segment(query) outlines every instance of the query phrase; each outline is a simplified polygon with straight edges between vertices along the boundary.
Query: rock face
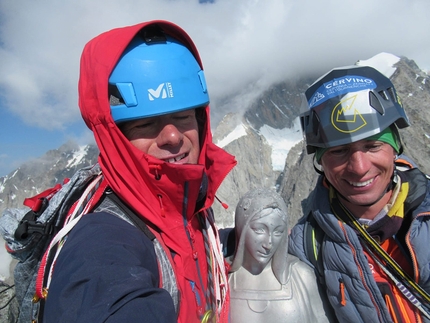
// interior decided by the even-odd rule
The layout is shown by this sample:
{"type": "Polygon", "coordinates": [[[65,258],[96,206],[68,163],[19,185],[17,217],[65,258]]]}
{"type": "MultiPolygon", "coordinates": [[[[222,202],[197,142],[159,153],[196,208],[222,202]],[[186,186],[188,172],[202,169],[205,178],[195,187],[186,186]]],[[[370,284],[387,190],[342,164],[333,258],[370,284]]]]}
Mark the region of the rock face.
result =
{"type": "Polygon", "coordinates": [[[410,120],[411,126],[400,131],[401,132],[405,148],[405,154],[411,157],[417,164],[419,168],[427,174],[430,174],[430,165],[428,161],[430,160],[430,105],[430,77],[418,68],[414,61],[406,59],[402,59],[396,65],[397,69],[391,79],[397,90],[410,120]]]}
{"type": "Polygon", "coordinates": [[[306,154],[304,140],[293,147],[288,155],[284,172],[285,174],[281,183],[279,192],[287,203],[289,214],[289,223],[290,227],[294,225],[301,216],[309,211],[306,206],[306,200],[317,182],[318,176],[313,166],[313,160],[312,156],[306,154]]]}
{"type": "MultiPolygon", "coordinates": [[[[218,225],[222,227],[228,227],[233,225],[233,213],[237,202],[241,196],[250,189],[261,186],[268,187],[273,187],[276,180],[277,173],[273,171],[271,163],[271,148],[266,141],[264,137],[260,136],[249,124],[245,123],[243,125],[246,135],[243,136],[233,141],[223,148],[233,154],[238,162],[237,166],[232,170],[217,192],[217,197],[223,202],[230,206],[226,211],[216,200],[213,206],[218,225]]],[[[224,134],[228,133],[223,130],[231,131],[237,126],[230,121],[236,117],[229,114],[220,125],[224,134]],[[225,123],[229,124],[232,128],[229,130],[225,123]]],[[[215,143],[219,135],[220,128],[218,128],[214,135],[215,143]]]]}

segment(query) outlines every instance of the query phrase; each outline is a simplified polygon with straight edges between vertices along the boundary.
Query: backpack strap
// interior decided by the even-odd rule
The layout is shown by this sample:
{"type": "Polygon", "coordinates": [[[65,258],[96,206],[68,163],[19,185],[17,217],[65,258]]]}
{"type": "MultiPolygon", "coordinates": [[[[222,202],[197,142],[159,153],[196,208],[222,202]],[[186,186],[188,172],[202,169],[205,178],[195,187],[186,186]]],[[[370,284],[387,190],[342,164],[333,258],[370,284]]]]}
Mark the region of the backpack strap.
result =
{"type": "Polygon", "coordinates": [[[177,314],[179,311],[179,290],[178,290],[176,278],[172,264],[172,261],[162,243],[148,227],[141,217],[140,217],[123,202],[111,189],[107,189],[105,193],[106,199],[111,201],[120,210],[110,210],[112,214],[128,222],[141,230],[153,243],[157,259],[160,279],[160,287],[168,291],[172,298],[175,308],[177,314]]]}
{"type": "Polygon", "coordinates": [[[155,237],[155,236],[150,230],[143,220],[122,201],[112,190],[108,189],[106,192],[106,197],[116,204],[116,205],[126,216],[128,220],[130,220],[134,226],[138,228],[152,241],[154,241],[155,237]]]}
{"type": "Polygon", "coordinates": [[[304,249],[306,257],[310,262],[313,266],[318,278],[320,284],[325,285],[324,274],[323,260],[322,253],[322,243],[325,234],[314,218],[313,213],[309,212],[308,216],[304,224],[304,249]]]}
{"type": "Polygon", "coordinates": [[[52,239],[49,244],[43,256],[39,266],[36,282],[35,301],[46,298],[52,276],[53,266],[52,266],[59,254],[68,234],[78,222],[84,214],[86,214],[91,207],[95,205],[100,198],[107,186],[106,181],[103,181],[103,177],[100,173],[86,188],[80,199],[72,206],[66,219],[64,225],[52,239]],[[53,258],[50,256],[54,254],[53,258]]]}
{"type": "Polygon", "coordinates": [[[396,167],[401,170],[406,170],[414,168],[416,168],[416,165],[413,164],[412,161],[408,160],[405,158],[400,157],[396,159],[395,162],[396,167]]]}

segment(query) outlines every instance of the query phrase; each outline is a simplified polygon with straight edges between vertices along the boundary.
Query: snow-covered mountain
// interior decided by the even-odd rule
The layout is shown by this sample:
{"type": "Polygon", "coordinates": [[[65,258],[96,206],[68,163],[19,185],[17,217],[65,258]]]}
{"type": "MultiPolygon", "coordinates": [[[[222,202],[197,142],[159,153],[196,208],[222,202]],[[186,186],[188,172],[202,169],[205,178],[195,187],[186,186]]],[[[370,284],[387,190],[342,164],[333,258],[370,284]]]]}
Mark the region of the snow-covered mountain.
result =
{"type": "Polygon", "coordinates": [[[69,178],[79,169],[85,166],[93,164],[97,161],[98,152],[97,147],[93,145],[79,146],[72,142],[67,142],[58,149],[49,151],[43,156],[38,159],[28,161],[6,176],[0,178],[0,200],[1,204],[0,209],[1,213],[5,208],[14,207],[21,207],[24,198],[33,196],[54,185],[62,182],[65,178],[69,178]]]}

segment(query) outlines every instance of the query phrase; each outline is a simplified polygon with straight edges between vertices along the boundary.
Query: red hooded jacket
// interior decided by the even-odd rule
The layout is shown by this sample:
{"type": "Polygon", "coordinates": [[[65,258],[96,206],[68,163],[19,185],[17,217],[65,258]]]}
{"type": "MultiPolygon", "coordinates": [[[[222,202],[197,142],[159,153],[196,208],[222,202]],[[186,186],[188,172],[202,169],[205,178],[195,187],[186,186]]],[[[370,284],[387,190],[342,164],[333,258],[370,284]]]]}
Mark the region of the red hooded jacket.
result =
{"type": "MultiPolygon", "coordinates": [[[[178,39],[192,51],[200,65],[202,65],[196,48],[187,34],[177,26],[165,21],[152,21],[132,26],[111,30],[96,37],[85,46],[81,60],[79,87],[79,105],[84,120],[93,133],[100,152],[99,163],[108,186],[137,214],[142,217],[147,225],[160,241],[169,255],[173,255],[172,262],[180,295],[178,322],[189,322],[200,321],[204,313],[208,276],[208,268],[202,231],[198,216],[208,217],[206,211],[213,203],[216,191],[227,174],[236,164],[234,157],[212,143],[209,118],[209,106],[205,108],[206,119],[200,140],[201,148],[198,165],[180,165],[170,164],[146,154],[134,147],[121,132],[111,117],[108,95],[108,79],[122,53],[134,36],[144,27],[150,24],[158,24],[165,32],[178,39]],[[205,200],[200,210],[195,210],[198,197],[204,175],[208,180],[205,200]],[[203,302],[203,306],[199,306],[196,297],[203,302]]],[[[218,320],[227,319],[228,299],[218,314],[218,320]]],[[[219,250],[219,246],[211,245],[212,249],[219,250]]]]}

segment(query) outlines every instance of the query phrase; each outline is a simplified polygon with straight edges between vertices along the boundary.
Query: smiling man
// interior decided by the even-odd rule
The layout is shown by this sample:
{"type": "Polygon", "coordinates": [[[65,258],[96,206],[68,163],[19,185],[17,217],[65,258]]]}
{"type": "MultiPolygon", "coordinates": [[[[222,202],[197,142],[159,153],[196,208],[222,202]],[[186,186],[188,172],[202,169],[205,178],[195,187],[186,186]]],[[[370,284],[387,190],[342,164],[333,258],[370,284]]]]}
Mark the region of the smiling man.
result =
{"type": "Polygon", "coordinates": [[[328,298],[340,322],[430,322],[429,294],[430,290],[430,212],[429,180],[423,173],[398,156],[404,151],[398,129],[409,126],[409,122],[391,81],[372,67],[354,67],[334,69],[317,80],[306,92],[309,110],[302,114],[301,121],[306,140],[308,153],[314,153],[315,168],[321,175],[315,189],[309,197],[310,214],[304,216],[292,230],[288,251],[315,267],[321,285],[325,287],[328,298]],[[315,239],[315,232],[322,235],[322,239],[315,239]],[[309,230],[312,225],[315,229],[309,230]]]}
{"type": "Polygon", "coordinates": [[[167,21],[151,21],[136,25],[111,30],[92,39],[85,47],[82,55],[79,85],[79,105],[84,120],[93,133],[100,152],[98,163],[100,174],[94,195],[87,204],[86,213],[69,234],[56,260],[43,317],[45,322],[228,322],[229,296],[227,273],[211,206],[215,198],[216,189],[236,163],[233,157],[212,143],[209,115],[209,98],[200,57],[190,37],[179,27],[167,21]]]}

